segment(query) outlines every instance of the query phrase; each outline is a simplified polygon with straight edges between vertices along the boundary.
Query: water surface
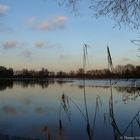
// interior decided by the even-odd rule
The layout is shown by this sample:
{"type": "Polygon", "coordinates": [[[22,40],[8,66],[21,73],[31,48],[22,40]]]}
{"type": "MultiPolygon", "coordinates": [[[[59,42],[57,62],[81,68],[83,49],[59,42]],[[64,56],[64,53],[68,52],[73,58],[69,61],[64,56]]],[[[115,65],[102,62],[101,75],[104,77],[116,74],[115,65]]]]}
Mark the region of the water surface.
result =
{"type": "Polygon", "coordinates": [[[17,137],[18,139],[25,138],[44,140],[48,139],[55,140],[78,140],[76,139],[85,140],[97,140],[110,139],[108,140],[118,139],[126,137],[140,137],[140,91],[139,80],[137,80],[137,84],[131,84],[133,80],[117,82],[117,84],[113,84],[111,88],[108,80],[85,80],[85,87],[83,80],[63,80],[55,79],[57,80],[31,81],[14,81],[0,81],[0,138],[4,137],[11,138],[17,137]],[[62,98],[62,94],[64,98],[62,98]]]}

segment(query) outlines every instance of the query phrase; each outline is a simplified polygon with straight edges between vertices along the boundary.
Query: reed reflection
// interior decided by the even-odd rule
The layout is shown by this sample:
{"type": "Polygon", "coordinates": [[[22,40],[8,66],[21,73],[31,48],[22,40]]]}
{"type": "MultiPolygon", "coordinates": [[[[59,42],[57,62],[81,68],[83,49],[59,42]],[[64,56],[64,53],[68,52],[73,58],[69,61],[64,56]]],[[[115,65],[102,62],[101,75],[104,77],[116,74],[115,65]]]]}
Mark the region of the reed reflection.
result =
{"type": "MultiPolygon", "coordinates": [[[[134,135],[135,130],[136,130],[140,131],[140,110],[138,110],[138,111],[134,116],[130,122],[131,123],[128,123],[127,127],[123,127],[125,128],[121,131],[121,130],[118,125],[117,122],[116,117],[115,119],[114,108],[113,94],[112,85],[113,85],[112,83],[112,79],[110,76],[110,92],[109,107],[109,111],[111,122],[112,127],[114,135],[114,140],[126,139],[124,138],[128,136],[130,136],[135,139],[135,136],[137,136],[137,131],[134,135]],[[127,131],[130,129],[130,132],[127,131]],[[137,126],[136,125],[137,123],[137,126]],[[135,124],[135,127],[134,126],[135,124]],[[137,127],[137,130],[136,128],[137,127]]],[[[113,71],[114,73],[114,69],[111,56],[108,45],[107,47],[108,59],[108,69],[112,75],[113,71]]],[[[135,93],[136,88],[131,87],[131,89],[129,86],[128,88],[130,92],[127,93],[132,93],[132,90],[134,90],[134,95],[135,93]]],[[[131,85],[132,85],[136,82],[134,81],[136,80],[132,81],[131,85]]],[[[138,88],[138,95],[139,93],[139,86],[138,88]]]]}

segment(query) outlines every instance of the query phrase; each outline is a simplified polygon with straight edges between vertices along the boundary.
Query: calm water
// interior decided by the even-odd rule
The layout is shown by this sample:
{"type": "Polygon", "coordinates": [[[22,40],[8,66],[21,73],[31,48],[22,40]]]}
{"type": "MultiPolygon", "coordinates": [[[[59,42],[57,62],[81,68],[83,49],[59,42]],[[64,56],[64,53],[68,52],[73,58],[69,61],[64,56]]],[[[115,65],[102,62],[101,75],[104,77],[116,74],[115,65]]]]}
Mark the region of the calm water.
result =
{"type": "Polygon", "coordinates": [[[84,88],[84,82],[81,80],[51,80],[47,81],[40,81],[36,82],[26,81],[19,82],[7,81],[1,81],[0,84],[0,139],[9,138],[10,137],[14,139],[27,138],[43,140],[51,139],[52,140],[93,140],[111,140],[124,138],[128,137],[140,139],[140,85],[140,81],[137,81],[137,86],[131,81],[123,81],[119,82],[111,88],[108,80],[87,80],[84,88]]]}

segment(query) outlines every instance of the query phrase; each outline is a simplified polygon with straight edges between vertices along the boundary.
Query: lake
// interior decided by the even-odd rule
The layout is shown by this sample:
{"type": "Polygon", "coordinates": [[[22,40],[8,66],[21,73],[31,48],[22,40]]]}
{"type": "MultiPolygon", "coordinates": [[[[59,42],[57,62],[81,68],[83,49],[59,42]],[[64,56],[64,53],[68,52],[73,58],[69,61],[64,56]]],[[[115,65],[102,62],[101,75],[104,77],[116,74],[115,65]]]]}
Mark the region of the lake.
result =
{"type": "Polygon", "coordinates": [[[110,80],[87,80],[84,82],[83,80],[67,79],[49,79],[51,80],[33,81],[29,80],[17,81],[7,80],[9,81],[0,81],[0,140],[4,139],[21,140],[19,139],[44,140],[89,140],[101,140],[105,139],[108,140],[131,139],[140,139],[140,79],[134,80],[135,79],[125,80],[112,80],[110,85],[110,80]]]}

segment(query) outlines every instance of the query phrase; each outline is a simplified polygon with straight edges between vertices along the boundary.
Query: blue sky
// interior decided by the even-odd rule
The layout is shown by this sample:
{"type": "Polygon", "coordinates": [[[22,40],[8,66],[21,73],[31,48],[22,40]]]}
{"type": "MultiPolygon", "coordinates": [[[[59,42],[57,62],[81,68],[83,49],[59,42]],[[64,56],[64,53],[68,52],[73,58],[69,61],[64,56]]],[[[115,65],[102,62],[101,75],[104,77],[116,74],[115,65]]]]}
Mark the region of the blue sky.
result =
{"type": "Polygon", "coordinates": [[[138,54],[136,46],[130,42],[130,40],[139,38],[139,35],[137,31],[129,29],[128,27],[122,27],[120,30],[119,27],[113,28],[116,23],[107,17],[102,17],[97,19],[94,17],[92,17],[92,12],[88,9],[84,7],[88,7],[88,3],[84,3],[84,2],[79,5],[79,14],[75,15],[65,6],[59,6],[57,0],[52,1],[50,0],[0,0],[0,65],[8,67],[12,67],[16,70],[20,70],[24,68],[37,70],[43,67],[48,68],[48,70],[56,71],[63,70],[65,71],[76,70],[82,66],[82,48],[84,43],[86,43],[90,46],[88,50],[89,58],[89,64],[88,69],[94,69],[103,68],[107,67],[107,60],[106,47],[108,43],[113,59],[114,65],[122,64],[126,64],[130,63],[138,65],[140,60],[136,55],[138,54]]]}

